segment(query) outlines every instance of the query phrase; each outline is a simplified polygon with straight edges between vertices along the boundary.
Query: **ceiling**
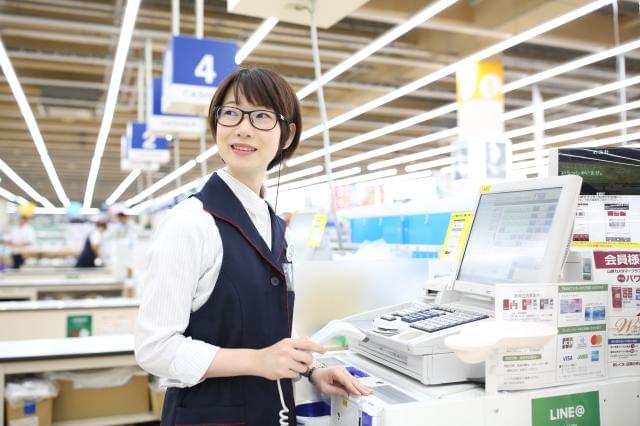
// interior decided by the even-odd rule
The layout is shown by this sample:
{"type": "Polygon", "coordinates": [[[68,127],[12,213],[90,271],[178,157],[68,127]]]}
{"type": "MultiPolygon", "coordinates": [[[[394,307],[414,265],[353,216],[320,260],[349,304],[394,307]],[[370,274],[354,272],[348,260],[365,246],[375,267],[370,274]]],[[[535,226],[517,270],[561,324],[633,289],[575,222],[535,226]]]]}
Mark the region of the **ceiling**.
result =
{"type": "MultiPolygon", "coordinates": [[[[104,107],[125,1],[33,0],[0,0],[0,34],[29,102],[64,190],[72,201],[82,201],[104,107]]],[[[462,0],[345,72],[324,88],[329,119],[335,117],[482,49],[589,2],[581,0],[462,0]]],[[[142,0],[112,126],[97,179],[93,207],[103,202],[129,173],[120,170],[120,139],[127,123],[138,117],[137,70],[143,64],[145,40],[152,40],[154,74],[160,77],[162,52],[171,34],[171,0],[142,0]]],[[[611,5],[509,49],[493,59],[502,60],[507,83],[615,45],[614,16],[611,5]]],[[[328,70],[431,2],[416,0],[371,0],[332,27],[318,32],[323,72],[328,70]]],[[[61,204],[50,182],[5,77],[0,74],[0,157],[22,178],[57,206],[61,204]]],[[[455,78],[450,75],[330,129],[331,143],[336,143],[455,101],[455,78]]],[[[271,67],[285,75],[296,91],[313,80],[313,68],[309,28],[280,22],[243,64],[271,67]]],[[[538,83],[542,99],[550,99],[610,83],[619,78],[613,58],[538,83]]],[[[206,0],[204,37],[235,40],[241,45],[261,23],[260,19],[226,13],[225,0],[206,0]]],[[[450,113],[333,153],[332,159],[344,158],[456,126],[456,112],[450,113]]],[[[546,121],[596,110],[621,103],[617,90],[546,111],[546,121]]],[[[640,38],[640,19],[637,0],[619,3],[619,44],[640,38]]],[[[420,145],[335,169],[359,166],[364,170],[371,163],[451,144],[455,138],[445,138],[426,145],[420,145]]],[[[174,169],[174,161],[147,177],[141,175],[120,199],[130,198],[174,169]]],[[[547,130],[547,136],[618,122],[620,116],[613,115],[547,130]]],[[[504,110],[509,111],[531,105],[531,86],[507,93],[504,110]]],[[[302,101],[305,131],[320,123],[317,99],[314,93],[302,101]]],[[[194,0],[181,0],[181,34],[194,34],[194,0]]],[[[200,154],[199,140],[180,140],[179,165],[200,154]]],[[[625,54],[625,77],[640,75],[640,50],[625,54]]],[[[296,155],[317,151],[322,145],[321,133],[302,141],[296,155]]],[[[505,122],[506,131],[533,125],[531,114],[505,122]]],[[[30,198],[1,172],[2,187],[18,195],[30,198]]],[[[283,175],[324,162],[321,157],[300,165],[282,170],[283,175]]],[[[640,86],[626,88],[626,102],[640,100],[640,86]]],[[[201,175],[199,166],[181,177],[182,184],[201,175]]],[[[511,138],[515,145],[531,141],[532,134],[511,138]]],[[[208,171],[222,166],[218,157],[209,158],[208,171]]],[[[627,119],[640,118],[639,109],[627,111],[627,119]]],[[[173,182],[156,194],[175,188],[173,182]]],[[[617,135],[619,131],[597,135],[601,137],[617,135]]],[[[207,146],[214,144],[208,135],[207,146]]]]}

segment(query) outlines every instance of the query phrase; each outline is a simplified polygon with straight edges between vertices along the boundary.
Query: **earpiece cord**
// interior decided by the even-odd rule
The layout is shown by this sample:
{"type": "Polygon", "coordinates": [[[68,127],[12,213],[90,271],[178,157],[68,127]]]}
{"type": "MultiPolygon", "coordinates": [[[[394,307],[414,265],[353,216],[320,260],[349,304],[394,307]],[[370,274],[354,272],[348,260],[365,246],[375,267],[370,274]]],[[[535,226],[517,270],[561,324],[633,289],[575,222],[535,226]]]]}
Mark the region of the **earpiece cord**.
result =
{"type": "Polygon", "coordinates": [[[283,393],[282,391],[280,379],[277,379],[277,385],[282,409],[279,412],[279,425],[282,426],[289,426],[288,421],[288,415],[289,411],[284,401],[283,393]]]}
{"type": "Polygon", "coordinates": [[[277,216],[277,208],[278,202],[279,188],[280,178],[282,166],[283,153],[284,151],[283,149],[280,154],[280,158],[278,172],[278,176],[276,194],[275,204],[274,208],[274,212],[277,216]]]}

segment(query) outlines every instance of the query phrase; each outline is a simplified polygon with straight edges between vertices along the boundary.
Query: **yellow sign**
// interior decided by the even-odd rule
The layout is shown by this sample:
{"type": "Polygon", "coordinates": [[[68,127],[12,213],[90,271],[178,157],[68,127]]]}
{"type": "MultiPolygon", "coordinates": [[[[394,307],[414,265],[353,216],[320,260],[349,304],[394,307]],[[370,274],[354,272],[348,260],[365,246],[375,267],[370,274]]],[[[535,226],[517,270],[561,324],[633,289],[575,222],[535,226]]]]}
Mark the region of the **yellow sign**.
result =
{"type": "Polygon", "coordinates": [[[467,240],[473,218],[473,212],[455,212],[457,213],[452,213],[440,256],[440,260],[459,260],[462,253],[462,250],[467,240]]]}
{"type": "Polygon", "coordinates": [[[466,103],[473,100],[482,100],[501,101],[505,98],[502,92],[502,87],[504,79],[503,67],[501,63],[493,62],[479,62],[475,63],[471,63],[458,70],[456,77],[457,103],[466,103]]]}
{"type": "Polygon", "coordinates": [[[307,245],[311,247],[320,247],[323,235],[326,227],[327,219],[327,214],[315,214],[314,218],[310,227],[307,241],[307,245]]]}

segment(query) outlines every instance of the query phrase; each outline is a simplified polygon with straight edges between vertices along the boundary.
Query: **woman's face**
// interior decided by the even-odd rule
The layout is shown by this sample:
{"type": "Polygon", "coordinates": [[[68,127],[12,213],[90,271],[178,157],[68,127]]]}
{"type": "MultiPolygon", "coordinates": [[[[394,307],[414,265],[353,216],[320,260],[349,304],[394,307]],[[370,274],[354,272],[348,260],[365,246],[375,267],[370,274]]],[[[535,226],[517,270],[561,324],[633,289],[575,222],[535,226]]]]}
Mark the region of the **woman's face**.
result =
{"type": "MultiPolygon", "coordinates": [[[[278,120],[278,124],[271,130],[259,130],[251,124],[249,117],[246,113],[238,125],[231,127],[224,126],[218,123],[216,129],[217,136],[216,141],[220,155],[231,172],[243,175],[263,176],[267,169],[268,164],[274,159],[278,150],[282,122],[278,120]]],[[[272,108],[262,105],[255,105],[247,101],[242,93],[239,94],[239,99],[235,99],[234,90],[230,88],[223,101],[222,106],[236,107],[245,111],[263,110],[280,113],[272,108]]],[[[228,114],[237,114],[233,110],[228,114]]],[[[287,141],[287,147],[291,141],[287,141]]]]}

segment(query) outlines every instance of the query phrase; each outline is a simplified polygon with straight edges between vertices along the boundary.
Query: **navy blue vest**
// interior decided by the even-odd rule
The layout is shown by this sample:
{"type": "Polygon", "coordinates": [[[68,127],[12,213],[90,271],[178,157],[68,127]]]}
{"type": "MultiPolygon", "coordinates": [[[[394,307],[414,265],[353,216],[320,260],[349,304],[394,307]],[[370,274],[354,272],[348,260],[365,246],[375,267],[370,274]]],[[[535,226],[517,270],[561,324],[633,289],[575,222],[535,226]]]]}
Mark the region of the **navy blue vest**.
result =
{"type": "MultiPolygon", "coordinates": [[[[282,265],[286,261],[285,223],[270,210],[272,233],[272,251],[268,248],[241,204],[224,181],[214,174],[195,197],[202,201],[204,209],[212,215],[219,230],[223,246],[223,258],[220,273],[212,294],[205,304],[191,315],[185,335],[225,348],[242,348],[259,349],[267,347],[291,335],[294,295],[293,291],[288,291],[282,265]]],[[[252,375],[226,378],[210,378],[190,388],[168,388],[163,410],[162,426],[185,425],[278,425],[278,413],[281,408],[276,382],[252,375]]],[[[295,425],[295,406],[291,380],[281,380],[285,401],[290,411],[289,424],[295,425]]]]}

